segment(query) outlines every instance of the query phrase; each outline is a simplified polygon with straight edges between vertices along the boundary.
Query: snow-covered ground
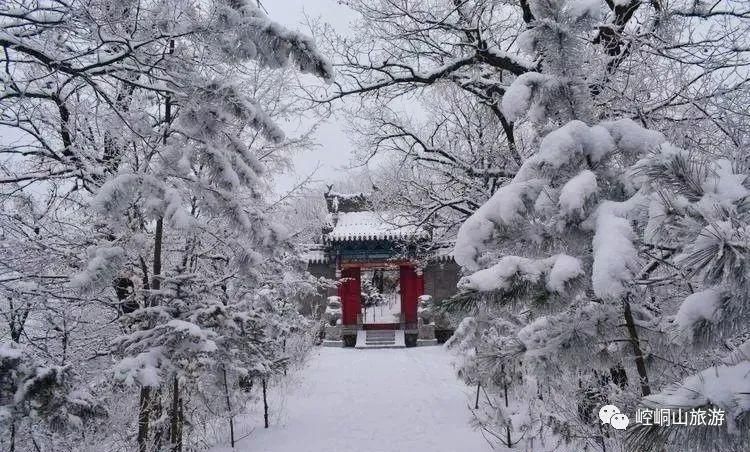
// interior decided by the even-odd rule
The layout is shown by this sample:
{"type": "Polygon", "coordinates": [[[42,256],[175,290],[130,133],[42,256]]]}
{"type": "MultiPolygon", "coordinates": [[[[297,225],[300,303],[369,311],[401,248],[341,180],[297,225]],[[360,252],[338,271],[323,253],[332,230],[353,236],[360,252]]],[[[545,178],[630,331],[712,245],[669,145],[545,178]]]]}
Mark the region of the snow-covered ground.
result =
{"type": "Polygon", "coordinates": [[[491,450],[479,431],[474,431],[469,424],[470,414],[468,407],[472,400],[472,390],[457,380],[450,363],[451,356],[439,346],[407,349],[367,350],[324,348],[315,351],[296,388],[284,391],[274,390],[275,395],[272,399],[271,428],[263,429],[262,416],[254,416],[255,422],[241,427],[244,432],[252,430],[252,434],[240,442],[235,451],[272,452],[460,452],[482,452],[491,450]],[[279,401],[278,392],[286,392],[279,401]]]}

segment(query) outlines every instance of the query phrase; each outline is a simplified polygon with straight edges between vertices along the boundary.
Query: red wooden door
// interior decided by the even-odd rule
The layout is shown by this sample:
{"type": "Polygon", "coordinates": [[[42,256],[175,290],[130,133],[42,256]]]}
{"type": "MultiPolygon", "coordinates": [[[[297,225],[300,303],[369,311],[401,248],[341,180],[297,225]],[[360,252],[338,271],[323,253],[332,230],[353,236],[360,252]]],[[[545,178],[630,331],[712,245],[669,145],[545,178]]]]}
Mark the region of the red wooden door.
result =
{"type": "Polygon", "coordinates": [[[361,292],[360,284],[361,280],[361,272],[359,267],[352,268],[344,268],[341,273],[341,278],[338,290],[342,305],[342,325],[357,325],[357,317],[361,310],[361,306],[360,302],[361,292]]]}
{"type": "Polygon", "coordinates": [[[401,312],[408,328],[416,328],[417,320],[417,308],[418,296],[422,295],[423,287],[423,282],[421,277],[416,274],[414,267],[405,265],[400,267],[401,312]]]}

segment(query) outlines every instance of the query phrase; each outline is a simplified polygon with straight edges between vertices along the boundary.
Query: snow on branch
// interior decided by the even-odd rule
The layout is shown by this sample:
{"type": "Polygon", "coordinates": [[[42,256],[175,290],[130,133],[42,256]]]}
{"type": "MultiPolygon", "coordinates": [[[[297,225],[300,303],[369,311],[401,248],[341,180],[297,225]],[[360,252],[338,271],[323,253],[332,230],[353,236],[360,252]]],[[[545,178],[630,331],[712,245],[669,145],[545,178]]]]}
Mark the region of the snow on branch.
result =
{"type": "Polygon", "coordinates": [[[159,369],[164,358],[161,348],[156,348],[143,352],[134,357],[127,357],[122,359],[115,367],[114,372],[115,378],[129,385],[137,384],[146,387],[158,387],[161,382],[161,378],[159,374],[159,369]]]}
{"type": "Polygon", "coordinates": [[[582,121],[574,120],[555,130],[546,135],[541,141],[539,151],[527,160],[518,172],[518,177],[524,179],[535,177],[539,177],[540,173],[551,175],[555,174],[562,168],[573,165],[581,166],[588,159],[594,164],[613,152],[618,148],[615,139],[603,125],[597,125],[590,127],[582,121]]]}
{"type": "MultiPolygon", "coordinates": [[[[626,118],[613,121],[606,121],[599,124],[606,129],[614,141],[616,148],[625,155],[634,156],[640,156],[658,149],[658,147],[666,143],[666,139],[664,135],[657,131],[648,129],[641,126],[631,119],[626,118]]],[[[604,155],[595,154],[591,156],[597,161],[601,159],[604,155]]]]}
{"type": "Polygon", "coordinates": [[[85,291],[90,291],[105,285],[111,285],[124,260],[124,250],[120,247],[96,247],[88,251],[89,259],[86,269],[72,277],[70,283],[71,286],[85,291]]]}
{"type": "Polygon", "coordinates": [[[700,322],[717,322],[722,316],[722,305],[726,297],[723,291],[716,287],[712,287],[699,292],[694,293],[685,298],[680,307],[674,319],[676,325],[680,332],[688,338],[692,338],[694,329],[700,322]]]}
{"type": "Polygon", "coordinates": [[[750,226],[738,219],[733,220],[712,221],[702,228],[693,241],[685,246],[682,253],[677,257],[677,262],[695,274],[703,276],[705,282],[712,285],[730,282],[743,286],[750,281],[748,250],[750,250],[750,226]]]}
{"type": "Polygon", "coordinates": [[[129,207],[131,203],[141,200],[146,208],[146,214],[155,218],[163,217],[173,225],[181,229],[188,229],[194,226],[195,220],[184,208],[180,195],[173,189],[166,186],[164,182],[151,175],[129,173],[119,175],[109,180],[102,186],[92,202],[92,206],[105,216],[121,220],[121,213],[129,207]]]}
{"type": "Polygon", "coordinates": [[[546,278],[546,285],[547,289],[553,292],[563,293],[565,289],[565,284],[569,281],[584,274],[583,265],[581,260],[577,258],[563,254],[559,254],[553,257],[555,260],[553,265],[546,278]]]}
{"type": "Polygon", "coordinates": [[[332,82],[334,77],[333,68],[326,58],[320,53],[312,39],[300,33],[292,31],[269,19],[253,0],[224,0],[226,6],[219,8],[220,18],[225,28],[234,32],[223,37],[223,43],[226,50],[246,59],[254,59],[265,66],[273,68],[279,68],[287,66],[290,61],[294,61],[300,71],[321,77],[327,82],[332,82]]]}
{"type": "Polygon", "coordinates": [[[469,353],[473,352],[475,344],[480,334],[478,321],[474,317],[468,316],[463,318],[456,328],[454,333],[451,337],[445,344],[445,348],[458,350],[469,353]]]}
{"type": "Polygon", "coordinates": [[[558,314],[540,317],[519,330],[517,334],[518,339],[523,345],[527,357],[544,359],[558,354],[563,350],[575,350],[580,348],[573,345],[585,345],[590,352],[592,343],[602,336],[602,331],[610,330],[618,321],[618,311],[612,306],[592,302],[580,307],[574,308],[572,312],[563,312],[558,314]]]}
{"type": "Polygon", "coordinates": [[[712,162],[706,173],[706,178],[702,185],[704,195],[702,199],[698,202],[698,206],[705,215],[710,218],[710,213],[716,212],[718,205],[725,209],[733,209],[733,204],[741,200],[750,195],[750,190],[745,186],[745,182],[749,177],[745,174],[738,174],[734,172],[732,163],[728,160],[724,159],[719,159],[712,162]]]}
{"type": "Polygon", "coordinates": [[[559,204],[563,212],[569,215],[583,212],[586,201],[596,194],[598,190],[596,176],[591,170],[584,170],[567,182],[560,191],[559,204]]]}
{"type": "Polygon", "coordinates": [[[542,180],[530,180],[528,181],[512,183],[501,188],[471,216],[467,219],[458,232],[454,253],[455,260],[460,265],[471,270],[478,270],[477,259],[486,242],[490,240],[496,227],[510,224],[521,219],[524,212],[531,208],[544,185],[542,180]]]}
{"type": "Polygon", "coordinates": [[[476,272],[461,279],[458,284],[458,289],[484,291],[507,290],[511,288],[513,283],[518,279],[534,283],[538,282],[542,276],[546,276],[546,286],[548,290],[555,292],[564,292],[565,283],[583,274],[582,264],[579,259],[562,254],[542,259],[534,259],[515,256],[505,256],[496,264],[491,267],[476,272]]]}
{"type": "Polygon", "coordinates": [[[674,384],[658,393],[645,397],[641,403],[648,408],[653,409],[670,408],[687,410],[713,406],[721,408],[726,411],[727,430],[731,433],[737,433],[737,423],[744,416],[750,415],[750,361],[746,360],[732,366],[721,365],[709,368],[686,378],[681,382],[674,384]]]}
{"type": "Polygon", "coordinates": [[[244,122],[263,133],[266,138],[277,143],[284,140],[284,132],[256,102],[249,98],[237,87],[229,83],[214,81],[208,81],[201,84],[196,90],[185,97],[185,106],[179,117],[178,127],[187,135],[202,141],[215,140],[220,133],[225,130],[226,126],[236,120],[244,122]]]}
{"type": "Polygon", "coordinates": [[[599,206],[595,215],[595,233],[592,241],[594,260],[592,268],[592,285],[596,296],[605,300],[617,300],[627,291],[627,286],[640,269],[637,250],[633,243],[636,237],[629,221],[624,216],[632,210],[639,206],[644,197],[637,195],[626,202],[620,203],[608,201],[599,206]]]}
{"type": "Polygon", "coordinates": [[[78,428],[83,427],[84,422],[105,414],[102,406],[86,389],[75,389],[77,380],[73,365],[49,365],[35,357],[28,348],[14,342],[0,342],[0,367],[2,378],[0,378],[0,424],[8,425],[9,420],[17,424],[24,418],[30,418],[35,428],[41,427],[43,423],[53,427],[56,434],[60,434],[69,428],[78,428]]]}
{"type": "Polygon", "coordinates": [[[603,15],[603,0],[573,0],[566,3],[566,11],[574,19],[579,20],[589,18],[595,20],[600,20],[603,15]]]}
{"type": "MultiPolygon", "coordinates": [[[[538,152],[526,160],[510,183],[502,187],[484,204],[467,219],[458,232],[454,253],[457,264],[473,271],[479,270],[478,259],[498,227],[507,227],[523,219],[525,213],[532,210],[537,200],[547,208],[558,195],[559,205],[565,213],[580,208],[597,190],[597,177],[593,170],[580,169],[595,164],[612,155],[616,154],[630,157],[634,160],[652,150],[665,140],[660,133],[650,131],[629,120],[609,121],[591,127],[581,121],[574,120],[546,135],[542,141],[538,152]],[[577,175],[568,179],[563,178],[572,171],[577,175]],[[552,180],[558,180],[558,184],[552,184],[552,180]]],[[[625,203],[609,204],[606,209],[611,214],[621,211],[618,215],[624,215],[640,203],[640,197],[625,203]]],[[[631,241],[632,232],[625,234],[624,226],[620,223],[613,234],[631,241]]],[[[614,226],[620,222],[613,218],[600,220],[614,226]]],[[[588,223],[595,224],[597,214],[592,217],[588,223]]],[[[630,268],[631,264],[625,264],[624,268],[630,268]]],[[[615,271],[614,267],[605,272],[615,271]]]]}
{"type": "MultiPolygon", "coordinates": [[[[151,329],[135,331],[118,339],[118,346],[126,355],[115,367],[115,378],[129,385],[136,384],[149,387],[157,387],[161,384],[164,374],[178,368],[181,360],[198,356],[217,352],[218,348],[214,339],[218,336],[214,331],[189,321],[174,318],[151,329]]],[[[170,316],[159,308],[154,308],[152,313],[164,316],[170,316]]]]}
{"type": "Polygon", "coordinates": [[[539,101],[533,100],[540,97],[540,92],[546,89],[550,90],[558,85],[559,82],[553,77],[537,72],[528,72],[518,76],[506,90],[502,99],[502,105],[503,113],[509,121],[514,122],[531,110],[530,114],[540,116],[540,112],[532,107],[539,106],[539,101]]]}

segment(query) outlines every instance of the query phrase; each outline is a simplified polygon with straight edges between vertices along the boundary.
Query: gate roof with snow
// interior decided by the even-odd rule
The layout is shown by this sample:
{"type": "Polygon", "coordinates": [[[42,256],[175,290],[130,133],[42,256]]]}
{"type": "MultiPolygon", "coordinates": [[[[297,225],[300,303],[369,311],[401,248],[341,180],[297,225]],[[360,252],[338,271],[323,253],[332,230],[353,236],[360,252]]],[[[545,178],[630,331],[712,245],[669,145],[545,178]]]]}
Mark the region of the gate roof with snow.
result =
{"type": "Polygon", "coordinates": [[[361,286],[363,271],[368,269],[397,270],[401,303],[400,321],[388,324],[374,324],[379,328],[404,330],[416,344],[418,324],[417,317],[419,297],[425,294],[425,279],[424,272],[428,262],[450,260],[452,247],[431,243],[431,231],[417,223],[413,217],[390,211],[384,212],[375,210],[367,195],[360,193],[348,194],[331,191],[331,186],[324,195],[328,212],[326,223],[323,227],[322,243],[308,246],[304,258],[320,272],[324,267],[333,271],[337,281],[336,290],[341,302],[343,336],[359,335],[357,325],[362,324],[361,286]]]}
{"type": "Polygon", "coordinates": [[[388,212],[377,212],[370,210],[366,211],[329,213],[329,222],[330,232],[325,234],[325,240],[329,242],[385,240],[392,241],[409,241],[429,238],[428,232],[416,225],[408,224],[406,217],[388,212]]]}
{"type": "Polygon", "coordinates": [[[362,193],[351,194],[335,192],[330,189],[324,194],[328,212],[326,224],[323,229],[323,246],[316,250],[320,256],[310,256],[319,261],[327,260],[346,261],[383,261],[414,256],[420,243],[426,242],[430,237],[429,231],[422,227],[413,223],[412,219],[405,215],[392,212],[381,212],[374,210],[368,196],[362,193]]]}

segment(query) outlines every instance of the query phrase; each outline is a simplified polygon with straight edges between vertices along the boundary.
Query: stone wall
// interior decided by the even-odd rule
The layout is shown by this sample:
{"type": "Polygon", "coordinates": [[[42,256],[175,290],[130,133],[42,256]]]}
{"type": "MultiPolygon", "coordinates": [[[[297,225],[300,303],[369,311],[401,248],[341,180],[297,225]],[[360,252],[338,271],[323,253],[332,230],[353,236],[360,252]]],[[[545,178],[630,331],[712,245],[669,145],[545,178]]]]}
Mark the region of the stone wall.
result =
{"type": "Polygon", "coordinates": [[[457,292],[456,285],[459,279],[460,268],[455,262],[451,261],[439,262],[431,263],[424,269],[425,287],[425,293],[432,296],[434,301],[440,301],[444,299],[449,298],[457,292]]]}

